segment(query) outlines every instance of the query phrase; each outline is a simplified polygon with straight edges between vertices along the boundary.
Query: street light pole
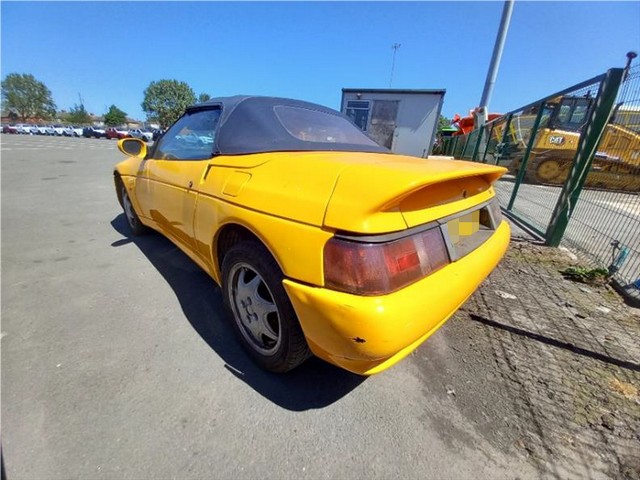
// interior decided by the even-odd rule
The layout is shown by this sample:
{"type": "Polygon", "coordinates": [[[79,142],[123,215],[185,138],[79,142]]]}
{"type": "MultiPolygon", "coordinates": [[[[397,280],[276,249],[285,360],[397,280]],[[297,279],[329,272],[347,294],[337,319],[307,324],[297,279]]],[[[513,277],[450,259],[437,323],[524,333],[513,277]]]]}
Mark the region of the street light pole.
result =
{"type": "MultiPolygon", "coordinates": [[[[484,121],[480,122],[484,124],[488,114],[487,110],[495,82],[510,22],[514,4],[514,0],[506,0],[504,4],[501,20],[491,60],[478,110],[484,121]]],[[[483,126],[476,124],[475,129],[483,126]]]]}
{"type": "Polygon", "coordinates": [[[395,59],[397,50],[402,46],[398,43],[394,43],[391,48],[393,49],[393,53],[391,71],[390,79],[389,88],[391,88],[393,80],[393,77],[395,65],[395,59]]]}

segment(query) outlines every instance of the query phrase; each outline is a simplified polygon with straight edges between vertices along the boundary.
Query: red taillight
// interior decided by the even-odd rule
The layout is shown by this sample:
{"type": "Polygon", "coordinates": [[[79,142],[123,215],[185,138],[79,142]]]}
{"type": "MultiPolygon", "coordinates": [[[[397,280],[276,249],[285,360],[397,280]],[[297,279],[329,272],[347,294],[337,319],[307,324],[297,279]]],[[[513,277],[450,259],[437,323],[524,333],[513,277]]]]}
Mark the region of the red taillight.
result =
{"type": "Polygon", "coordinates": [[[378,295],[392,292],[412,283],[447,264],[449,260],[442,234],[439,227],[396,240],[382,243],[365,243],[334,237],[324,247],[324,263],[325,285],[329,288],[364,295],[378,295]]]}

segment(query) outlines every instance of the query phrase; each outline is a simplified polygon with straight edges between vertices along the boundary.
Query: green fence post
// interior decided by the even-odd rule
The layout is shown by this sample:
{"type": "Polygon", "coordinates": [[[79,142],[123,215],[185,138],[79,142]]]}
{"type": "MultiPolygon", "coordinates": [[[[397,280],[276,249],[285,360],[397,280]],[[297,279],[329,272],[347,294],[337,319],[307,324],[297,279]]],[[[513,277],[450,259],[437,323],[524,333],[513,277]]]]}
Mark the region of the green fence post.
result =
{"type": "Polygon", "coordinates": [[[595,106],[590,114],[584,134],[580,138],[577,150],[571,170],[563,187],[545,235],[547,245],[557,247],[560,243],[588,175],[600,141],[610,117],[623,76],[624,68],[615,68],[608,71],[601,84],[594,104],[595,106]]]}
{"type": "Polygon", "coordinates": [[[487,144],[485,148],[485,150],[483,154],[482,163],[486,163],[486,156],[489,149],[489,144],[491,141],[494,128],[495,124],[496,123],[492,122],[491,125],[488,136],[487,137],[487,144]]]}
{"type": "Polygon", "coordinates": [[[465,139],[465,142],[460,156],[462,160],[463,160],[468,146],[471,135],[471,133],[464,135],[465,139]]]}
{"type": "MultiPolygon", "coordinates": [[[[507,138],[509,134],[509,129],[511,124],[512,116],[513,118],[513,113],[509,113],[506,120],[503,133],[500,144],[501,144],[503,149],[507,139],[507,138]]],[[[496,165],[498,164],[502,156],[502,152],[496,161],[496,165]]]]}
{"type": "Polygon", "coordinates": [[[454,156],[455,149],[458,141],[458,136],[454,136],[453,138],[452,136],[452,140],[450,143],[450,147],[447,153],[448,156],[454,156]]]}
{"type": "Polygon", "coordinates": [[[475,144],[471,160],[475,162],[477,159],[477,155],[479,151],[480,143],[483,135],[482,135],[485,128],[484,124],[483,126],[482,125],[478,130],[478,137],[475,144]]]}
{"type": "Polygon", "coordinates": [[[533,125],[531,135],[524,155],[522,159],[519,171],[513,188],[511,197],[506,210],[512,210],[520,185],[524,177],[530,154],[535,143],[538,130],[544,110],[545,102],[541,102],[539,106],[539,110],[533,125]]]}

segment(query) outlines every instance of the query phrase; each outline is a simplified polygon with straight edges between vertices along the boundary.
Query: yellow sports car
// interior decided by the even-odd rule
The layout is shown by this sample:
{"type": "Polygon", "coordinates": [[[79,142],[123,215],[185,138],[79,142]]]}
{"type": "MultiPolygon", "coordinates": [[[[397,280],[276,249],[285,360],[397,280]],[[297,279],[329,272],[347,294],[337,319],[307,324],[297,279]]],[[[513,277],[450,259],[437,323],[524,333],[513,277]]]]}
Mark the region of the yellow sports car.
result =
{"type": "Polygon", "coordinates": [[[224,305],[243,345],[259,366],[275,372],[289,371],[313,354],[354,373],[369,375],[385,370],[412,352],[449,318],[497,265],[508,245],[511,230],[502,217],[492,184],[506,171],[501,167],[440,159],[424,159],[393,154],[376,144],[338,111],[306,102],[270,97],[240,96],[214,99],[192,107],[150,147],[137,138],[120,139],[118,148],[129,157],[114,168],[116,191],[133,234],[142,234],[150,227],[168,237],[221,286],[224,305]]]}

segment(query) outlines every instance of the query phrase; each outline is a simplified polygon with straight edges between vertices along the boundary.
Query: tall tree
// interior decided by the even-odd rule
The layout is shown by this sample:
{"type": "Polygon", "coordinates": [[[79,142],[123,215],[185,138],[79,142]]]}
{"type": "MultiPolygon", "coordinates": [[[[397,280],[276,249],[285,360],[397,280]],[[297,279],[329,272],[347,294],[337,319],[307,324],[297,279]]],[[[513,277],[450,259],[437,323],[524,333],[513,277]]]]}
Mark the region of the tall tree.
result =
{"type": "Polygon", "coordinates": [[[54,116],[56,111],[56,106],[53,101],[51,92],[42,81],[38,81],[32,74],[24,74],[12,73],[7,75],[1,83],[3,108],[8,109],[14,109],[18,114],[23,122],[30,118],[36,117],[41,118],[50,118],[54,116]]]}
{"type": "Polygon", "coordinates": [[[199,103],[203,103],[211,99],[211,96],[207,93],[202,92],[198,97],[198,101],[199,103]]]}
{"type": "Polygon", "coordinates": [[[84,107],[84,104],[80,103],[79,105],[77,104],[72,107],[71,108],[65,120],[72,124],[79,125],[87,124],[91,123],[91,117],[84,107]]]}
{"type": "Polygon", "coordinates": [[[108,112],[104,116],[104,121],[105,125],[110,126],[116,126],[123,125],[126,121],[126,112],[122,111],[116,106],[112,104],[109,108],[108,112]]]}
{"type": "Polygon", "coordinates": [[[144,92],[144,99],[142,103],[142,108],[147,114],[148,118],[157,118],[162,128],[165,128],[172,124],[184,111],[189,106],[196,102],[196,97],[192,89],[187,83],[174,80],[161,80],[151,82],[144,92]]]}

